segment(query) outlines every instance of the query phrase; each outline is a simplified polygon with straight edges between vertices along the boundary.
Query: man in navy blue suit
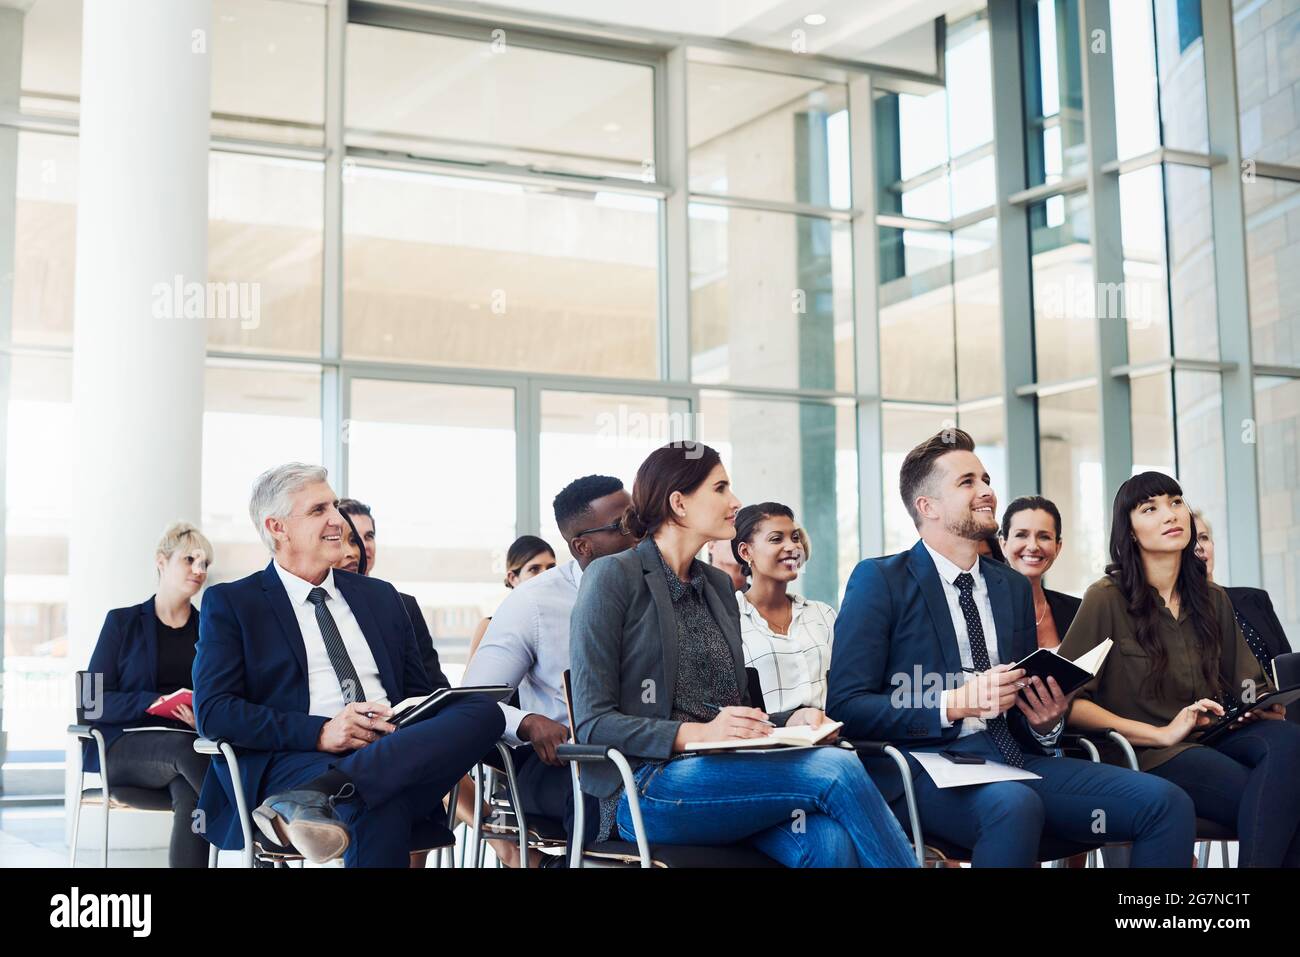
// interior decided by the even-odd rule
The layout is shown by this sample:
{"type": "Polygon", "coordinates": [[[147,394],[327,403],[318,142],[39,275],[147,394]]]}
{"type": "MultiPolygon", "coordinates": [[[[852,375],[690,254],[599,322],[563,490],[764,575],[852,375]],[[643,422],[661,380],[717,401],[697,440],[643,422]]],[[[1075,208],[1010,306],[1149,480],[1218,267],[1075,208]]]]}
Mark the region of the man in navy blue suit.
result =
{"type": "MultiPolygon", "coordinates": [[[[915,759],[909,756],[923,829],[972,852],[974,866],[1032,866],[1038,858],[1040,840],[1045,834],[1079,844],[1132,841],[1132,866],[1186,866],[1191,858],[1195,829],[1194,809],[1185,792],[1154,776],[1060,756],[1052,751],[1071,703],[1052,678],[1045,685],[1012,666],[1037,648],[1032,592],[1028,580],[1005,565],[978,556],[978,542],[997,528],[995,494],[969,434],[952,428],[936,435],[909,452],[900,471],[901,494],[922,538],[909,552],[860,562],[850,578],[836,623],[826,711],[845,724],[844,737],[896,741],[912,751],[956,751],[1033,772],[1038,778],[939,789],[915,759]]],[[[902,784],[880,773],[882,792],[895,803],[902,784]]]]}
{"type": "MultiPolygon", "coordinates": [[[[347,866],[408,866],[415,823],[442,814],[442,798],[501,735],[505,722],[498,706],[485,696],[470,696],[445,708],[434,717],[399,730],[384,720],[402,699],[431,692],[406,608],[392,584],[331,568],[341,555],[344,523],[324,468],[293,463],[262,473],[253,488],[249,515],[274,557],[266,569],[238,581],[210,586],[204,597],[193,673],[195,710],[200,734],[229,741],[241,750],[240,769],[245,796],[260,804],[252,814],[259,828],[276,843],[293,845],[311,861],[327,861],[344,853],[347,866]]],[[[219,759],[211,764],[199,801],[210,841],[220,848],[239,847],[241,833],[227,766],[219,759]]]]}

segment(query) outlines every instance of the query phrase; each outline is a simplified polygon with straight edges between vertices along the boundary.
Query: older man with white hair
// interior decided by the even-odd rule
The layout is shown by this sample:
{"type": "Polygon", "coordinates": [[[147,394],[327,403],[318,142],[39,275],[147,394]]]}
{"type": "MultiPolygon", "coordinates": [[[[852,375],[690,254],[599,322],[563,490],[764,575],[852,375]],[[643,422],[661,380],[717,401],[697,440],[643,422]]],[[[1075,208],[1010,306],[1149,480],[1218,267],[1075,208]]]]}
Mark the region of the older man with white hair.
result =
{"type": "MultiPolygon", "coordinates": [[[[310,860],[320,862],[344,855],[347,866],[406,866],[416,823],[442,814],[442,798],[501,735],[505,723],[499,707],[485,696],[467,696],[425,721],[397,730],[385,720],[396,702],[431,691],[405,607],[392,584],[332,568],[341,554],[344,523],[324,468],[292,462],[261,474],[253,486],[249,516],[274,557],[265,569],[238,581],[211,586],[204,597],[193,676],[197,728],[207,737],[225,739],[241,749],[240,770],[245,796],[258,803],[253,819],[269,839],[294,846],[310,860]]],[[[219,760],[211,765],[199,802],[208,841],[223,849],[240,846],[241,834],[228,768],[219,760]]]]}

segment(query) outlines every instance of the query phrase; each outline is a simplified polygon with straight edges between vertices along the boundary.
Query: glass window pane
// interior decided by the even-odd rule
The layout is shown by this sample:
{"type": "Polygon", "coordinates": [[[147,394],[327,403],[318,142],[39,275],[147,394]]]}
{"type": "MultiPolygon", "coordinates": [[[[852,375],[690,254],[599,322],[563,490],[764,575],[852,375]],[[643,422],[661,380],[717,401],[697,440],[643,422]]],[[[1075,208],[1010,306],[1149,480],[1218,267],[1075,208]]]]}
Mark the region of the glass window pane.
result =
{"type": "Polygon", "coordinates": [[[653,71],[649,66],[527,48],[512,42],[507,30],[503,39],[493,39],[485,27],[482,41],[410,31],[351,24],[347,29],[346,114],[348,144],[434,158],[508,163],[543,170],[651,181],[655,177],[653,71]]]}
{"type": "Polygon", "coordinates": [[[945,72],[948,97],[948,111],[949,149],[955,158],[993,140],[993,111],[991,81],[991,67],[987,12],[981,11],[976,15],[947,26],[945,72]]]}
{"type": "Polygon", "coordinates": [[[462,664],[473,629],[504,597],[505,554],[516,535],[515,398],[513,389],[356,379],[351,383],[351,409],[347,432],[348,494],[370,505],[375,518],[378,575],[419,600],[440,656],[454,664],[462,664]],[[483,467],[449,467],[449,458],[483,467]]]}
{"type": "Polygon", "coordinates": [[[1206,107],[1205,68],[1200,5],[1182,0],[1154,0],[1154,4],[1163,142],[1166,147],[1201,152],[1208,152],[1208,129],[1206,107]]]}
{"type": "Polygon", "coordinates": [[[997,200],[996,194],[994,157],[991,153],[969,161],[956,164],[951,179],[952,201],[952,213],[954,218],[995,205],[997,200]]]}
{"type": "Polygon", "coordinates": [[[25,114],[52,116],[78,116],[79,110],[82,21],[82,0],[35,0],[23,16],[23,36],[20,109],[25,114]]]}
{"type": "Polygon", "coordinates": [[[540,427],[540,535],[555,548],[558,562],[571,557],[554,520],[553,498],[572,481],[586,474],[602,474],[619,478],[630,493],[637,469],[651,451],[669,442],[690,438],[689,403],[658,396],[644,396],[569,392],[545,390],[541,392],[540,427]]]}
{"type": "Polygon", "coordinates": [[[650,379],[658,376],[659,203],[652,200],[605,192],[585,197],[534,191],[519,185],[357,168],[344,178],[344,353],[351,358],[650,379]]]}
{"type": "Polygon", "coordinates": [[[1067,380],[1096,374],[1096,296],[1092,267],[1090,214],[1087,194],[1074,194],[1063,198],[1064,213],[1058,213],[1050,202],[1031,207],[1033,293],[1035,318],[1036,378],[1041,382],[1067,380]]]}
{"type": "Polygon", "coordinates": [[[848,223],[813,217],[694,203],[690,207],[692,379],[704,383],[730,383],[778,388],[814,388],[853,391],[853,361],[851,232],[848,223]]]}
{"type": "Polygon", "coordinates": [[[1227,525],[1227,497],[1225,484],[1224,443],[1221,376],[1217,373],[1178,370],[1174,378],[1178,456],[1178,476],[1188,500],[1205,514],[1212,528],[1215,543],[1216,577],[1220,583],[1229,584],[1230,546],[1227,525]]]}
{"type": "MultiPolygon", "coordinates": [[[[1260,500],[1259,505],[1263,582],[1285,631],[1290,635],[1293,645],[1300,634],[1300,486],[1295,479],[1300,473],[1300,380],[1258,377],[1255,382],[1260,500]]],[[[1226,572],[1220,578],[1227,581],[1226,572]]]]}
{"type": "MultiPolygon", "coordinates": [[[[203,461],[201,495],[202,530],[213,543],[215,553],[208,584],[238,579],[266,565],[270,557],[248,515],[249,494],[256,477],[267,469],[292,461],[320,463],[322,450],[320,373],[317,367],[300,364],[247,363],[209,359],[206,374],[203,425],[203,461]]],[[[329,477],[338,493],[338,476],[329,477]]]]}
{"type": "Polygon", "coordinates": [[[1170,475],[1177,475],[1175,448],[1172,386],[1170,374],[1166,372],[1161,374],[1138,377],[1130,380],[1133,474],[1150,470],[1160,471],[1170,475]]]}
{"type": "Polygon", "coordinates": [[[320,164],[215,152],[210,157],[209,196],[208,281],[223,284],[239,296],[239,309],[228,307],[208,319],[208,345],[214,349],[254,353],[266,352],[315,356],[320,352],[323,237],[323,171],[320,164]]]}
{"type": "Polygon", "coordinates": [[[849,575],[859,558],[856,417],[854,407],[811,402],[752,400],[706,392],[701,395],[700,439],[720,453],[741,503],[776,501],[789,506],[810,536],[812,554],[793,590],[837,608],[849,575]]]}
{"type": "Polygon", "coordinates": [[[1040,478],[1041,492],[1058,506],[1062,516],[1063,549],[1051,572],[1050,588],[1079,595],[1103,573],[1108,548],[1105,519],[1114,492],[1104,489],[1100,450],[1097,388],[1089,388],[1038,399],[1040,478]]]}
{"type": "Polygon", "coordinates": [[[78,172],[78,141],[75,137],[19,132],[18,139],[12,334],[13,342],[31,345],[72,345],[76,243],[76,207],[78,172]]]}
{"type": "Polygon", "coordinates": [[[1167,164],[1164,168],[1168,225],[1168,264],[1174,328],[1174,351],[1179,357],[1218,360],[1219,352],[1210,170],[1167,164]]]}
{"type": "Polygon", "coordinates": [[[1087,157],[1084,128],[1078,0],[1038,0],[1022,3],[1022,29],[1026,37],[1024,62],[1025,112],[1028,124],[1028,185],[1034,186],[1081,174],[1086,169],[1087,157]]]}
{"type": "Polygon", "coordinates": [[[946,163],[949,158],[949,146],[946,133],[948,127],[946,91],[940,90],[924,95],[898,94],[898,119],[900,154],[900,179],[908,180],[946,163]]]}
{"type": "Polygon", "coordinates": [[[810,78],[693,62],[688,65],[688,121],[690,184],[691,191],[842,207],[849,206],[848,180],[847,87],[810,78]]]}
{"type": "MultiPolygon", "coordinates": [[[[1171,344],[1169,327],[1167,291],[1165,209],[1162,167],[1154,166],[1119,176],[1124,278],[1123,297],[1127,330],[1129,363],[1137,364],[1170,355],[1171,344]]],[[[1118,318],[1107,311],[1104,316],[1108,319],[1118,318]]],[[[1102,300],[1108,304],[1112,301],[1107,297],[1102,300]]]]}
{"type": "Polygon", "coordinates": [[[881,247],[888,269],[882,272],[879,299],[880,374],[882,395],[891,399],[952,402],[956,395],[955,331],[951,255],[953,235],[945,231],[906,231],[880,227],[881,247]]]}
{"type": "Polygon", "coordinates": [[[1262,364],[1300,364],[1300,310],[1295,306],[1300,300],[1300,184],[1261,178],[1242,184],[1246,209],[1247,255],[1252,354],[1255,362],[1262,364]]]}
{"type": "Polygon", "coordinates": [[[998,502],[997,515],[1000,522],[1002,509],[1011,501],[1007,483],[1007,471],[1004,410],[1004,404],[1000,401],[981,403],[978,407],[965,409],[958,413],[957,425],[972,436],[976,445],[976,453],[988,472],[998,502]]]}
{"type": "Polygon", "coordinates": [[[1000,309],[997,234],[996,220],[992,218],[953,232],[958,397],[966,400],[1001,394],[1004,388],[1003,377],[1002,320],[1000,309]]]}
{"type": "Polygon", "coordinates": [[[1300,108],[1294,100],[1296,84],[1300,81],[1300,57],[1296,53],[1300,46],[1300,10],[1291,0],[1234,0],[1234,38],[1236,49],[1237,92],[1240,117],[1241,154],[1245,158],[1300,166],[1300,108]]]}
{"type": "Polygon", "coordinates": [[[1160,136],[1155,43],[1151,4],[1129,0],[1110,0],[1109,6],[1112,46],[1113,82],[1115,91],[1124,93],[1116,96],[1114,102],[1118,158],[1124,159],[1152,151],[1161,145],[1160,136]]]}
{"type": "Polygon", "coordinates": [[[899,474],[904,457],[916,445],[946,428],[952,428],[957,422],[955,408],[920,409],[913,407],[896,407],[886,404],[882,409],[882,457],[881,462],[884,497],[884,554],[892,554],[911,548],[919,537],[916,527],[900,497],[899,474]]]}
{"type": "Polygon", "coordinates": [[[323,142],[326,36],[326,9],[324,5],[273,0],[213,0],[211,64],[212,135],[320,146],[323,142]]]}
{"type": "Polygon", "coordinates": [[[11,760],[15,751],[63,750],[72,697],[67,652],[68,549],[74,469],[74,448],[71,442],[50,439],[73,435],[71,356],[9,356],[7,441],[4,447],[6,525],[5,529],[3,674],[5,702],[3,725],[11,760]]]}

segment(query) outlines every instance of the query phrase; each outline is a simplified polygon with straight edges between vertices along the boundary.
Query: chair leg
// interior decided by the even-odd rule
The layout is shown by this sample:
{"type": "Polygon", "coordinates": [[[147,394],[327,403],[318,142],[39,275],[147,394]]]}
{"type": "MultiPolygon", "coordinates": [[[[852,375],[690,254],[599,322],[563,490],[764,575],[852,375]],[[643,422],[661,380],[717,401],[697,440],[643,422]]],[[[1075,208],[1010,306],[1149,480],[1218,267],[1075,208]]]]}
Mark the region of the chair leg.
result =
{"type": "Polygon", "coordinates": [[[472,862],[469,866],[477,869],[482,867],[482,860],[484,840],[482,816],[484,771],[481,762],[472,769],[474,784],[474,806],[472,824],[467,845],[472,862]]]}
{"type": "Polygon", "coordinates": [[[1198,867],[1203,869],[1209,867],[1211,844],[1207,841],[1200,841],[1197,847],[1197,863],[1198,867]]]}
{"type": "Polygon", "coordinates": [[[77,847],[82,804],[82,784],[79,782],[77,800],[73,812],[73,817],[72,830],[69,853],[69,867],[73,869],[76,865],[76,853],[77,847]]]}
{"type": "Polygon", "coordinates": [[[210,844],[209,850],[208,865],[208,869],[214,869],[219,867],[218,858],[219,851],[215,844],[210,844]]]}
{"type": "Polygon", "coordinates": [[[1229,842],[1225,840],[1220,842],[1221,858],[1221,866],[1225,869],[1230,868],[1229,842]]]}
{"type": "Polygon", "coordinates": [[[103,833],[102,856],[102,867],[108,869],[109,838],[109,822],[111,801],[108,796],[107,786],[106,785],[104,790],[103,813],[103,833]]]}

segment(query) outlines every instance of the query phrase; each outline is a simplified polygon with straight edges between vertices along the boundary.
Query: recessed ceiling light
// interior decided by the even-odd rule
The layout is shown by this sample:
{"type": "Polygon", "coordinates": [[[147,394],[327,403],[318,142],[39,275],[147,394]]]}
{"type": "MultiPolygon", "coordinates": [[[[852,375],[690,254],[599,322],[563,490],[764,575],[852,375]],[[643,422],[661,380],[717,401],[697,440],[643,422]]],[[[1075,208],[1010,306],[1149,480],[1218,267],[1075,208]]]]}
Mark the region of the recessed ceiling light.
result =
{"type": "Polygon", "coordinates": [[[818,26],[825,24],[827,19],[825,15],[818,13],[815,13],[804,16],[804,21],[807,25],[818,26]]]}
{"type": "Polygon", "coordinates": [[[602,130],[608,133],[615,133],[621,130],[620,124],[611,121],[604,124],[602,130]]]}

